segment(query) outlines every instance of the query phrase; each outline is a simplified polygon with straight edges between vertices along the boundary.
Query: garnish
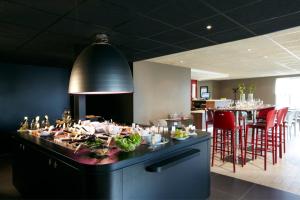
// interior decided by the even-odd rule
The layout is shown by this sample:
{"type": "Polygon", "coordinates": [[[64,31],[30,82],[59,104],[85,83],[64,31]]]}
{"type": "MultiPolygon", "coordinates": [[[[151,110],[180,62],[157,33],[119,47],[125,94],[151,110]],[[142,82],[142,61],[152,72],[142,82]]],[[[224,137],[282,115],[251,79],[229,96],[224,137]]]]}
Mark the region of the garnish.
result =
{"type": "Polygon", "coordinates": [[[124,137],[120,136],[115,137],[115,142],[117,146],[118,147],[122,150],[127,152],[132,151],[134,151],[136,147],[140,145],[142,140],[142,138],[138,133],[134,133],[132,134],[124,137]]]}
{"type": "Polygon", "coordinates": [[[101,147],[103,143],[103,141],[101,139],[97,138],[93,139],[95,140],[87,140],[84,144],[88,147],[92,149],[96,149],[101,147]]]}
{"type": "Polygon", "coordinates": [[[173,136],[175,138],[186,138],[190,136],[184,131],[178,130],[176,130],[173,136]]]}

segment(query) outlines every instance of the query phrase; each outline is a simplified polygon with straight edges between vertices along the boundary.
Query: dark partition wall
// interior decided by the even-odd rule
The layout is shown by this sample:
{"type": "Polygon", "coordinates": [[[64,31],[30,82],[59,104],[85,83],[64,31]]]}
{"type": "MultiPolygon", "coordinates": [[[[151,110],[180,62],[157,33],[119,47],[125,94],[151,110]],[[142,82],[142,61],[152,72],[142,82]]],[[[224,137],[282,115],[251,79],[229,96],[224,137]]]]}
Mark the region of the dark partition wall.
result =
{"type": "Polygon", "coordinates": [[[99,115],[103,117],[108,120],[111,119],[116,122],[128,124],[131,124],[133,120],[133,94],[114,94],[110,95],[87,95],[86,98],[86,113],[89,114],[99,115]]]}
{"type": "Polygon", "coordinates": [[[0,63],[0,153],[9,148],[7,143],[8,133],[17,129],[19,125],[19,123],[25,115],[31,118],[37,115],[41,116],[47,114],[52,122],[56,119],[60,117],[64,109],[69,107],[68,85],[70,70],[65,68],[61,68],[38,66],[0,63]]]}

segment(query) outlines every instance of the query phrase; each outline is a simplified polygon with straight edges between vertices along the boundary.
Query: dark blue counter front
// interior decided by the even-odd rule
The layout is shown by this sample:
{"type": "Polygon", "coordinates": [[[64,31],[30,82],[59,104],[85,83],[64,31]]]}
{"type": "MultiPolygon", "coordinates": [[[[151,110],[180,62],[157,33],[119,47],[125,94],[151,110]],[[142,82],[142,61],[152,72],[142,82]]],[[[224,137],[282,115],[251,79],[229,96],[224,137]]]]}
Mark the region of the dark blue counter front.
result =
{"type": "Polygon", "coordinates": [[[14,136],[15,146],[15,153],[13,165],[13,177],[14,183],[19,192],[25,196],[32,197],[65,197],[111,199],[205,199],[209,196],[210,186],[210,138],[206,132],[199,132],[197,136],[194,136],[184,141],[177,141],[170,139],[170,142],[153,150],[146,145],[142,145],[132,152],[118,152],[111,158],[89,158],[84,155],[76,155],[73,151],[56,144],[43,139],[26,134],[17,134],[14,136]],[[104,161],[100,159],[109,159],[104,161]]]}

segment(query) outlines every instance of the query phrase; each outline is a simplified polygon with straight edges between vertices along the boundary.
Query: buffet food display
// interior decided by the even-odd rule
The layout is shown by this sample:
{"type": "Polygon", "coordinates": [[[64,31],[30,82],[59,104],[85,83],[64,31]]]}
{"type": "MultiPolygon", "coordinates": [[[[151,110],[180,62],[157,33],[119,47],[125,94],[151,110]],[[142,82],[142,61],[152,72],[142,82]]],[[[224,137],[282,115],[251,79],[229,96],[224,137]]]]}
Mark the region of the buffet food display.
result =
{"type": "MultiPolygon", "coordinates": [[[[115,149],[126,152],[134,151],[139,145],[144,144],[151,146],[165,144],[169,141],[164,134],[168,132],[167,127],[155,127],[155,126],[143,128],[133,123],[131,127],[119,125],[113,122],[112,120],[99,122],[100,121],[80,120],[76,123],[71,117],[70,111],[63,112],[62,119],[57,119],[54,125],[50,124],[48,116],[46,114],[40,123],[40,116],[35,117],[30,124],[28,117],[25,117],[19,128],[18,132],[25,133],[53,142],[59,145],[72,150],[76,153],[82,149],[86,149],[101,156],[109,154],[110,150],[115,149]]],[[[183,140],[188,138],[195,130],[193,126],[188,126],[185,131],[179,129],[172,133],[171,138],[178,140],[183,140]]]]}

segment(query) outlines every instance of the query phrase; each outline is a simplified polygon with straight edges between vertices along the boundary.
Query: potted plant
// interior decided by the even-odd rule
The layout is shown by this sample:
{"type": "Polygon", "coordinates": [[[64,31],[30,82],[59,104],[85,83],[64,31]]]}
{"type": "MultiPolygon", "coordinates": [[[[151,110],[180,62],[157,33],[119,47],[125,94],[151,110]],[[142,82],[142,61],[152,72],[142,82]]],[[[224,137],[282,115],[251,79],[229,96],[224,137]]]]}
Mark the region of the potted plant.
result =
{"type": "Polygon", "coordinates": [[[245,97],[246,87],[244,83],[240,83],[238,86],[238,92],[240,96],[240,100],[241,102],[245,102],[246,98],[245,97]]]}
{"type": "Polygon", "coordinates": [[[253,94],[256,88],[254,84],[251,84],[248,88],[248,101],[252,102],[253,100],[253,94]]]}

